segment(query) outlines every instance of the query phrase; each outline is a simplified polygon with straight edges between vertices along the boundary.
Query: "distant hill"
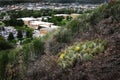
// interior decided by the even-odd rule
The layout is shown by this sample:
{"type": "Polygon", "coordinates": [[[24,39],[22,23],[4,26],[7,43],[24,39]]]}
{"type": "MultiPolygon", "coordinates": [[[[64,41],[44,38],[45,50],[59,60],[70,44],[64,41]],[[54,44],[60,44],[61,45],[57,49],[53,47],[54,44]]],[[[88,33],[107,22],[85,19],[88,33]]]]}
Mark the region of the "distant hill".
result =
{"type": "Polygon", "coordinates": [[[67,3],[77,2],[82,3],[101,3],[105,1],[106,0],[48,0],[54,2],[67,3]]]}
{"type": "Polygon", "coordinates": [[[107,0],[0,0],[0,5],[4,5],[13,4],[21,3],[32,2],[47,2],[60,3],[72,3],[74,2],[83,3],[81,4],[86,3],[93,3],[93,4],[98,3],[102,3],[107,0]]]}
{"type": "Polygon", "coordinates": [[[0,0],[0,6],[4,5],[8,5],[21,3],[34,2],[43,2],[43,0],[0,0]]]}

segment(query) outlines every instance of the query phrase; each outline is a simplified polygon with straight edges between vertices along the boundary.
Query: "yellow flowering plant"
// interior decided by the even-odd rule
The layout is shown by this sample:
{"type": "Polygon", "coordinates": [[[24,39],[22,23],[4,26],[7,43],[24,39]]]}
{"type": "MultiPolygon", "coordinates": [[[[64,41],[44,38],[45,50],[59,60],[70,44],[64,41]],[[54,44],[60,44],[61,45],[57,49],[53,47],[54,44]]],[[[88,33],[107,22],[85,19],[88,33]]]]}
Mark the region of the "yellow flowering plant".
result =
{"type": "Polygon", "coordinates": [[[60,56],[60,59],[63,59],[65,55],[63,52],[60,56]]]}
{"type": "Polygon", "coordinates": [[[78,47],[77,45],[74,50],[77,51],[81,50],[80,49],[79,45],[78,47]]]}
{"type": "Polygon", "coordinates": [[[104,52],[106,44],[106,41],[102,40],[95,40],[91,41],[81,42],[79,43],[69,47],[64,51],[61,53],[60,52],[60,56],[58,60],[58,64],[63,68],[66,68],[73,65],[76,60],[80,60],[85,61],[92,60],[96,54],[98,54],[100,52],[104,52]]]}

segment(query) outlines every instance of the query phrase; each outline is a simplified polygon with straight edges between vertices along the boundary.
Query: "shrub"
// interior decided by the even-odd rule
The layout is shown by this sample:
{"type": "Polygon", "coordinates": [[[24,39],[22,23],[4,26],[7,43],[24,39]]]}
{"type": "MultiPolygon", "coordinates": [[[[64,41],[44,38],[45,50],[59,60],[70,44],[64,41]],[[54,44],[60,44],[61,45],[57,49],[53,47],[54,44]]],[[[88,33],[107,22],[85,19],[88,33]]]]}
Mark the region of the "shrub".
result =
{"type": "Polygon", "coordinates": [[[69,43],[70,42],[72,37],[72,33],[70,31],[63,29],[65,30],[59,31],[59,33],[55,35],[55,37],[57,41],[57,42],[64,43],[69,43]]]}
{"type": "Polygon", "coordinates": [[[13,45],[7,41],[2,37],[0,35],[0,50],[5,50],[13,48],[13,45]]]}
{"type": "Polygon", "coordinates": [[[7,79],[6,76],[6,67],[8,63],[9,60],[7,52],[0,52],[0,79],[7,79]]]}
{"type": "Polygon", "coordinates": [[[32,30],[27,30],[26,33],[26,37],[28,38],[32,38],[32,30]]]}
{"type": "Polygon", "coordinates": [[[30,42],[29,44],[25,44],[22,49],[20,53],[21,53],[22,56],[23,54],[23,60],[26,65],[30,60],[34,59],[35,55],[34,48],[33,50],[33,46],[30,42]]]}
{"type": "Polygon", "coordinates": [[[44,54],[45,47],[44,46],[44,41],[41,40],[43,39],[38,39],[40,38],[33,40],[32,44],[36,55],[40,55],[44,54]]]}
{"type": "Polygon", "coordinates": [[[88,18],[90,19],[88,19],[91,25],[95,25],[97,23],[102,19],[104,19],[105,16],[110,17],[109,16],[109,12],[106,13],[108,14],[105,15],[105,9],[107,11],[106,9],[107,7],[108,6],[104,4],[94,10],[90,17],[88,18]],[[102,14],[102,15],[101,16],[101,14],[102,14]],[[98,16],[99,16],[99,17],[98,18],[98,16]]]}
{"type": "Polygon", "coordinates": [[[22,40],[23,36],[22,31],[20,30],[18,30],[17,37],[19,40],[22,40]]]}
{"type": "Polygon", "coordinates": [[[120,13],[119,15],[120,11],[120,2],[117,3],[113,5],[115,6],[111,6],[111,11],[110,9],[111,13],[111,14],[115,20],[119,22],[120,20],[120,13]]]}
{"type": "Polygon", "coordinates": [[[25,44],[30,43],[32,39],[30,38],[26,38],[23,40],[23,44],[25,44]]]}
{"type": "Polygon", "coordinates": [[[12,32],[11,31],[8,37],[9,42],[10,41],[14,40],[14,36],[12,32]]]}
{"type": "Polygon", "coordinates": [[[72,21],[68,23],[66,27],[68,28],[66,29],[70,29],[72,33],[74,33],[78,31],[80,27],[79,28],[79,23],[80,23],[78,19],[76,19],[72,20],[72,21]]]}

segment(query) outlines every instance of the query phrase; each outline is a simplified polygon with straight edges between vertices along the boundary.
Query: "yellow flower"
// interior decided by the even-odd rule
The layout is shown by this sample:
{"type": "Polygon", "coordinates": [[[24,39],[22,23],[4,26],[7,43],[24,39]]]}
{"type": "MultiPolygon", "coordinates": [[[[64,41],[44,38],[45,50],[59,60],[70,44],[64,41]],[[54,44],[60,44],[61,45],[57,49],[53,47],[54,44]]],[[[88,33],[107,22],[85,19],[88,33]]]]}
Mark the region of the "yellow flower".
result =
{"type": "Polygon", "coordinates": [[[73,50],[78,51],[80,50],[80,47],[76,46],[78,47],[74,47],[76,48],[73,50]]]}
{"type": "Polygon", "coordinates": [[[63,52],[60,56],[60,59],[63,59],[65,55],[63,52]]]}

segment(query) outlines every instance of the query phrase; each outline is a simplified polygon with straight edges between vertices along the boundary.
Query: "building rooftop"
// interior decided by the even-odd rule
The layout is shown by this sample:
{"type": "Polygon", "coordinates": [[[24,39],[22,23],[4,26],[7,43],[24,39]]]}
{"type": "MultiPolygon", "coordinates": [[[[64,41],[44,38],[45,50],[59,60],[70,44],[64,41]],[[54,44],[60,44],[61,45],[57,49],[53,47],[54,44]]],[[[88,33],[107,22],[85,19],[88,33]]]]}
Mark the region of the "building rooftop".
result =
{"type": "Polygon", "coordinates": [[[55,14],[57,15],[53,15],[56,16],[71,16],[68,14],[55,14]]]}
{"type": "Polygon", "coordinates": [[[19,21],[20,19],[24,21],[28,21],[37,20],[36,18],[30,17],[27,17],[23,18],[18,18],[19,21]]]}
{"type": "Polygon", "coordinates": [[[30,24],[33,25],[51,25],[55,23],[44,22],[40,21],[31,21],[30,24]]]}

